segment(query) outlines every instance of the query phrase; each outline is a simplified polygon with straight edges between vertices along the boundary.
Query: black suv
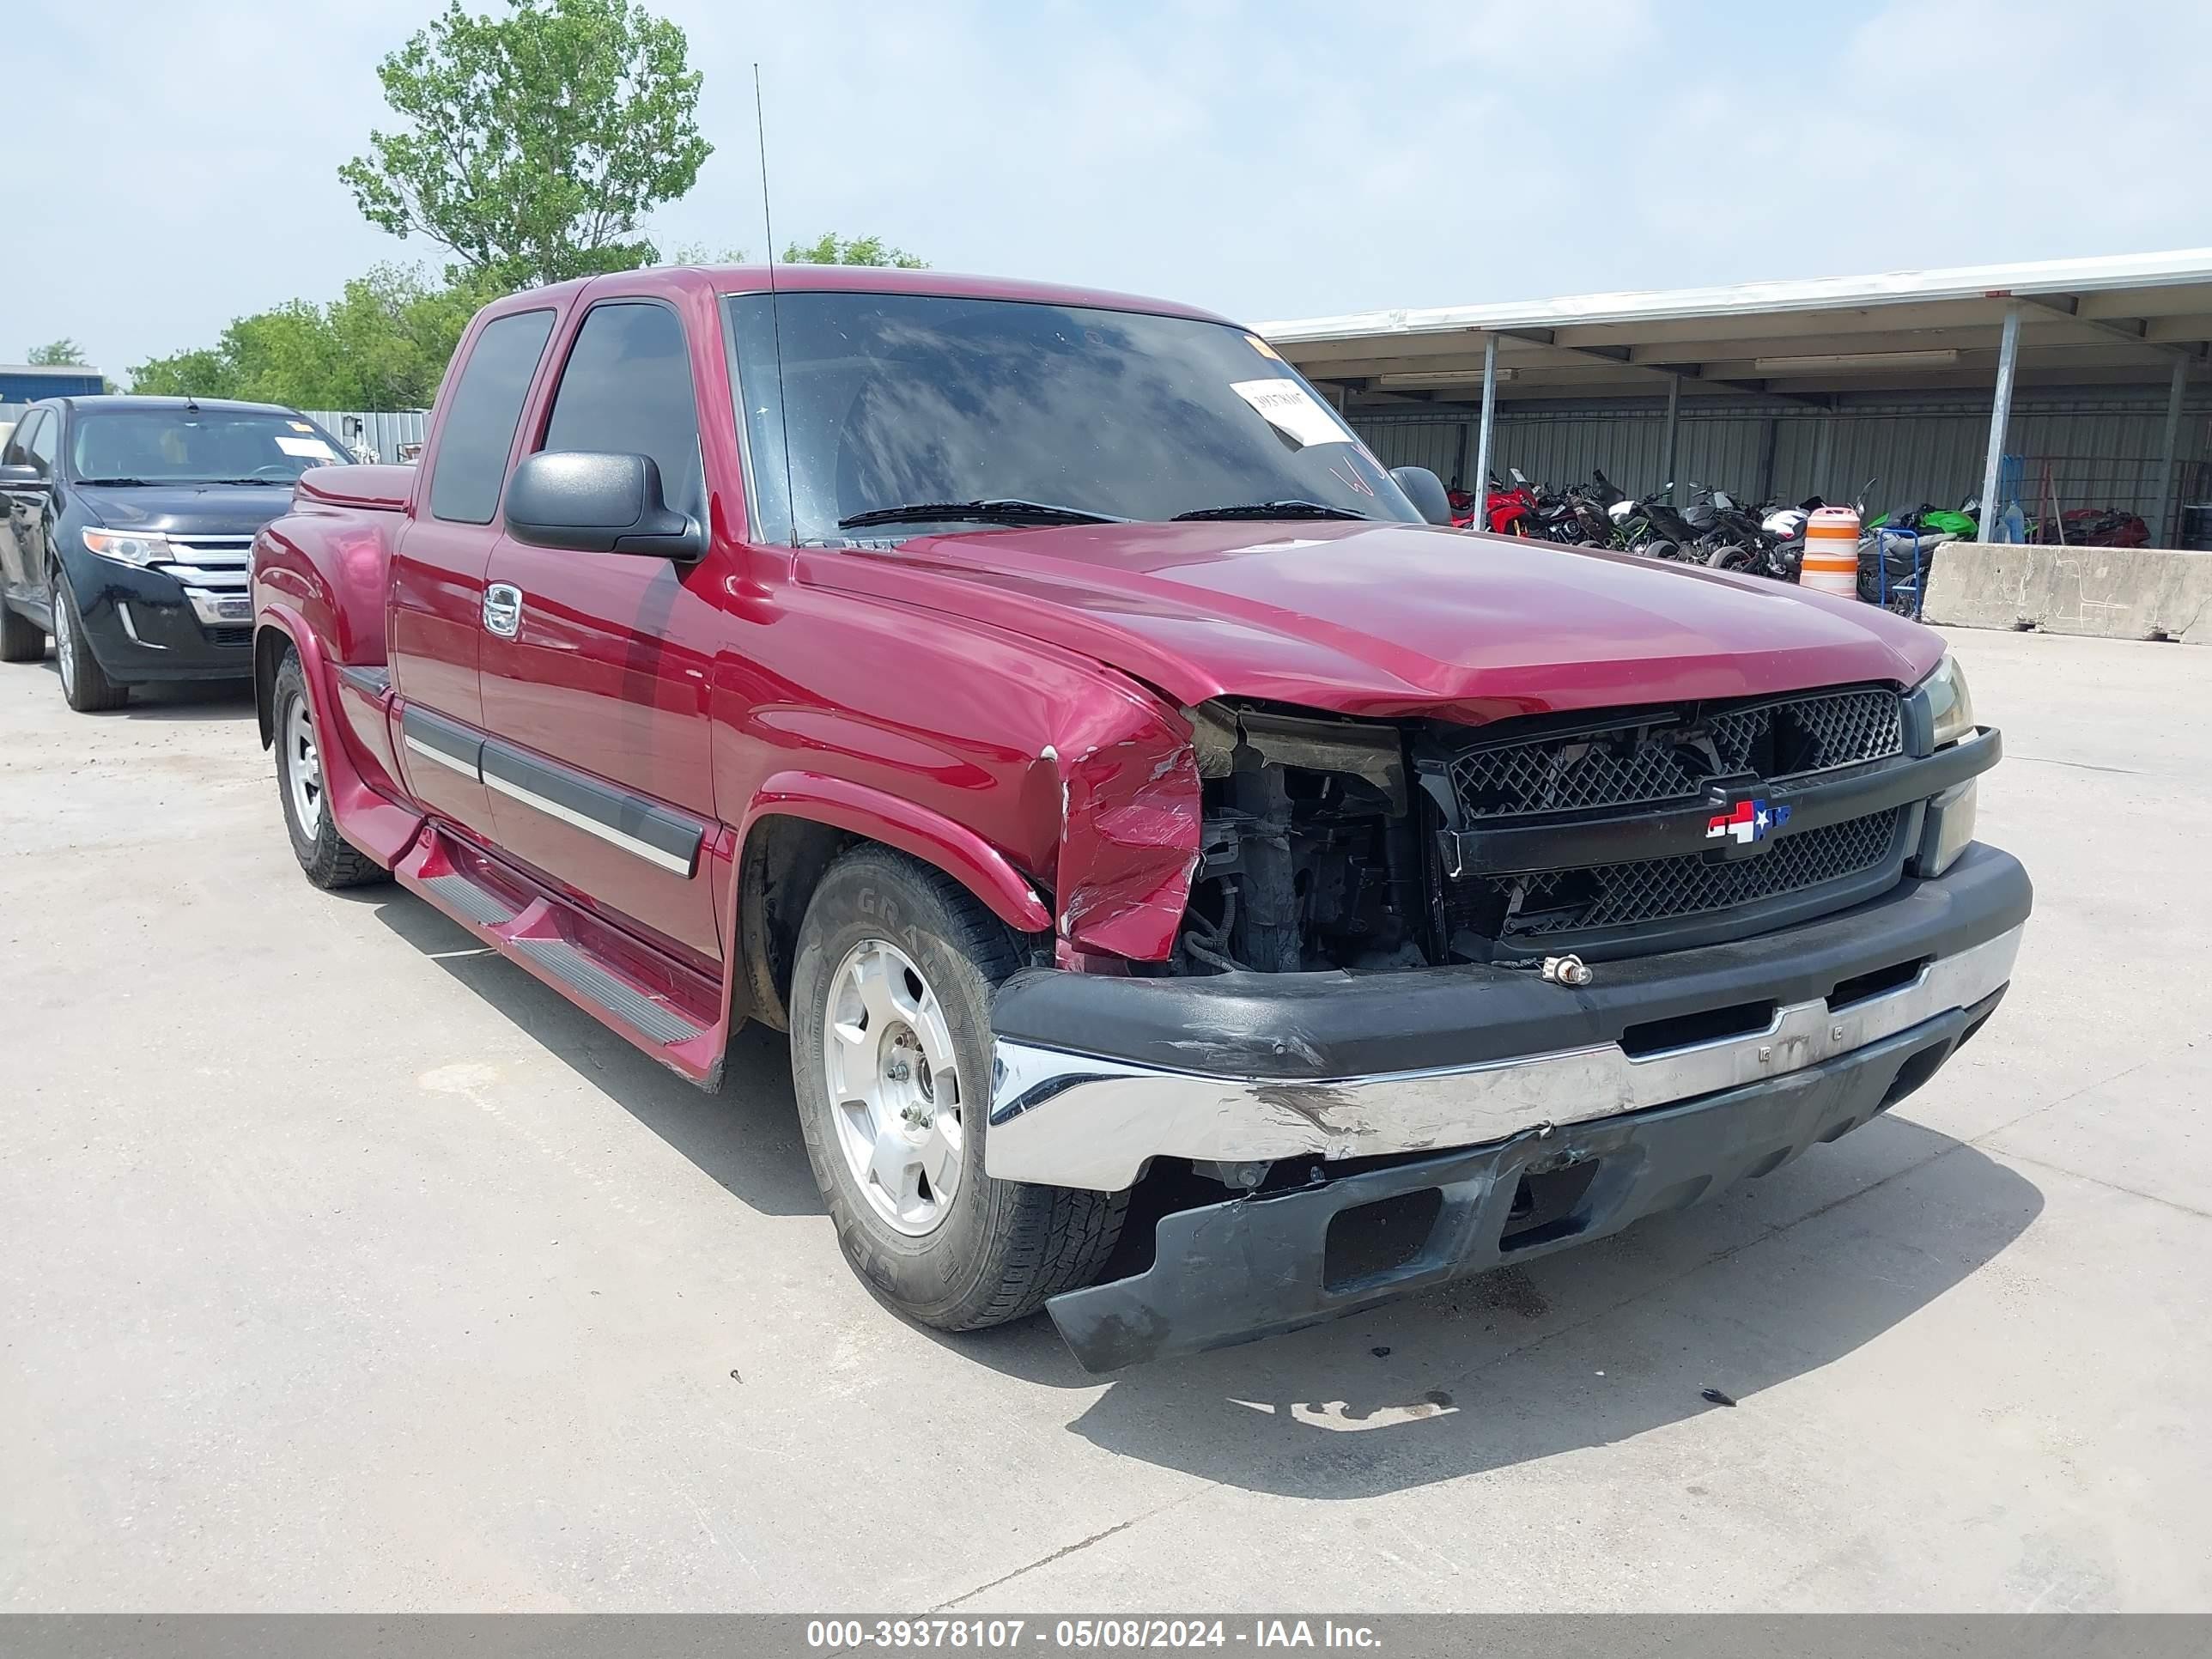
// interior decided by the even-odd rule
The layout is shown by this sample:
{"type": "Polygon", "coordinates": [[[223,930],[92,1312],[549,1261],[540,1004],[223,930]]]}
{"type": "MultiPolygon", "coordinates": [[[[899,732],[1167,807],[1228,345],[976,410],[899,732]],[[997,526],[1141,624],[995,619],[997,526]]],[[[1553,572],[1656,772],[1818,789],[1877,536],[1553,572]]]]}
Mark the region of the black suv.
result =
{"type": "Polygon", "coordinates": [[[9,524],[0,540],[0,661],[39,661],[52,633],[64,692],[71,708],[88,712],[123,705],[134,683],[250,678],[252,624],[247,571],[252,542],[259,527],[289,507],[292,484],[305,470],[349,459],[341,441],[295,410],[270,405],[188,398],[94,396],[50,399],[30,406],[0,450],[0,494],[7,497],[9,524]]]}

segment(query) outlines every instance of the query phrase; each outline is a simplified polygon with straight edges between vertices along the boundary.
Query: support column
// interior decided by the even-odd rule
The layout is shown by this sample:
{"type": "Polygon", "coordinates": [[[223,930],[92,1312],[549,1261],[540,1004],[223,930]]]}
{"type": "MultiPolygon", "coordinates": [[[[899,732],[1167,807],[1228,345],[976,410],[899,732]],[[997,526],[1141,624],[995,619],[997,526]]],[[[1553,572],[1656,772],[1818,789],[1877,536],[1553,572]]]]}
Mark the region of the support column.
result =
{"type": "Polygon", "coordinates": [[[2018,342],[2020,307],[2017,302],[2008,302],[2004,315],[1989,441],[1981,496],[1979,521],[1983,540],[1992,540],[1996,524],[2004,504],[1998,500],[1999,477],[2012,400],[2018,342]]]}
{"type": "Polygon", "coordinates": [[[1478,530],[1487,530],[1486,498],[1492,466],[1496,398],[1497,336],[1486,336],[1481,407],[1474,476],[1465,485],[1475,500],[1474,525],[1478,530]]]}
{"type": "Polygon", "coordinates": [[[2169,518],[2172,509],[2175,468],[2188,366],[2186,359],[2177,354],[2172,365],[2170,394],[2164,428],[2154,513],[2148,523],[2153,547],[2178,546],[2180,537],[2169,534],[2169,518]]]}
{"type": "Polygon", "coordinates": [[[1662,484],[1668,489],[1668,501],[1670,505],[1677,503],[1678,493],[1674,488],[1677,450],[1677,429],[1680,380],[1678,374],[1668,376],[1668,394],[1662,449],[1662,484]]]}

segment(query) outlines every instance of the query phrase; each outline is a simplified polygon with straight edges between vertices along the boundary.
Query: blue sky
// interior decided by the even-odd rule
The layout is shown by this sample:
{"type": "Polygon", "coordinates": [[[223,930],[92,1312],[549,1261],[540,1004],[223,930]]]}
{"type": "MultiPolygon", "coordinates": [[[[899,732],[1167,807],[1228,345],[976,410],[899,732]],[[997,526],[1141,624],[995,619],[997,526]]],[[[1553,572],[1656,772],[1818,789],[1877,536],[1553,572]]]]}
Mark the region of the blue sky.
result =
{"type": "MultiPolygon", "coordinates": [[[[692,194],[648,226],[661,244],[763,248],[749,65],[763,64],[779,238],[874,231],[946,268],[1068,281],[1182,298],[1250,319],[2212,244],[2212,125],[2202,113],[2201,66],[2212,60],[2212,8],[2197,0],[1891,0],[1698,4],[1687,0],[1278,0],[1278,3],[749,3],[655,0],[690,32],[714,154],[692,194]]],[[[0,362],[54,336],[74,336],[109,371],[213,338],[230,317],[295,297],[322,299],[380,259],[443,264],[440,249],[401,243],[363,222],[334,173],[385,115],[374,65],[439,9],[434,0],[361,0],[306,9],[235,0],[15,0],[9,32],[15,179],[48,181],[20,203],[14,252],[0,264],[0,362]],[[64,118],[23,121],[51,101],[64,118]]]]}

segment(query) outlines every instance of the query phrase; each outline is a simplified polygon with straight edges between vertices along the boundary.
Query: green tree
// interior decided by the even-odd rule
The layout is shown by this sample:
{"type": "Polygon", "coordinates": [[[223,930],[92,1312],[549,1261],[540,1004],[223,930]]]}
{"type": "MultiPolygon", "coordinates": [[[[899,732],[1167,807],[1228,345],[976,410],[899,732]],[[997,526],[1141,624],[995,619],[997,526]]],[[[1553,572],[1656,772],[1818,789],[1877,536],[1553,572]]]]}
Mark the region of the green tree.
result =
{"type": "Polygon", "coordinates": [[[298,300],[232,321],[214,347],[184,351],[140,365],[132,371],[134,390],[149,394],[237,398],[311,408],[375,410],[428,406],[467,321],[491,294],[489,284],[433,286],[416,270],[384,265],[346,284],[341,298],[325,306],[298,300]]]}
{"type": "Polygon", "coordinates": [[[27,365],[40,367],[86,366],[83,349],[72,338],[64,337],[45,344],[31,348],[26,354],[27,365]]]}
{"type": "Polygon", "coordinates": [[[781,257],[785,263],[927,269],[927,261],[888,244],[879,236],[840,238],[834,231],[823,233],[814,242],[803,246],[795,242],[787,246],[781,257]]]}
{"type": "Polygon", "coordinates": [[[370,151],[338,169],[366,217],[394,234],[421,234],[450,248],[459,259],[448,276],[507,289],[648,264],[657,257],[652,242],[635,234],[646,212],[688,191],[713,148],[699,133],[695,118],[702,76],[690,69],[684,30],[627,0],[507,0],[507,16],[471,15],[453,0],[446,12],[380,64],[379,78],[402,129],[370,133],[370,151]]]}

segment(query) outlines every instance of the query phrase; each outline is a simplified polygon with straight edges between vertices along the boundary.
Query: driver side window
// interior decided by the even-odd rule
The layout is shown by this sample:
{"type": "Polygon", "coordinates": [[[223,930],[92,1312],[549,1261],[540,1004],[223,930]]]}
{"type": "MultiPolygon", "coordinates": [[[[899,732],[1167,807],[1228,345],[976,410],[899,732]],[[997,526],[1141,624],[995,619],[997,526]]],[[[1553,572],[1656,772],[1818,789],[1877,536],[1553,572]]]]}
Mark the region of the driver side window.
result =
{"type": "Polygon", "coordinates": [[[687,343],[681,324],[672,310],[655,302],[624,301],[599,303],[587,313],[563,368],[546,428],[543,450],[646,454],[657,463],[665,502],[671,508],[705,520],[699,428],[687,343]]]}
{"type": "Polygon", "coordinates": [[[40,421],[27,446],[29,460],[43,477],[51,478],[57,453],[59,421],[58,416],[49,414],[40,421]]]}
{"type": "Polygon", "coordinates": [[[0,465],[33,465],[50,476],[50,450],[47,465],[34,461],[29,446],[37,437],[42,427],[50,422],[46,410],[34,409],[28,413],[9,434],[4,451],[0,451],[0,465]]]}

